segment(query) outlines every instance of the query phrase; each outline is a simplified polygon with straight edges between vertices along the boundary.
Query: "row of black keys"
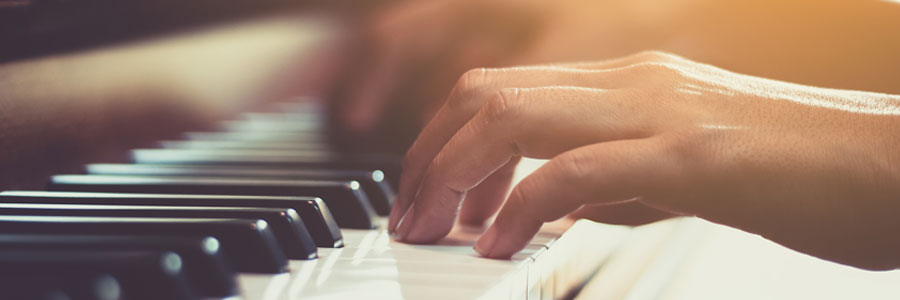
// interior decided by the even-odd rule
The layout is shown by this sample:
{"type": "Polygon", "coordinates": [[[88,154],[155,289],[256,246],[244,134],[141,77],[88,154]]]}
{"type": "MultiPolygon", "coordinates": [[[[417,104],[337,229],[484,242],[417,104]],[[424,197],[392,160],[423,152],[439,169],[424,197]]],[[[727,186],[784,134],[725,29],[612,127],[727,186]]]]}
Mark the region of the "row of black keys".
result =
{"type": "MultiPolygon", "coordinates": [[[[251,160],[245,163],[194,155],[194,161],[153,161],[160,164],[111,165],[89,165],[87,175],[61,175],[53,177],[49,192],[9,191],[0,193],[0,278],[16,278],[5,292],[23,300],[28,292],[44,296],[58,291],[72,298],[101,299],[124,292],[127,298],[150,299],[189,299],[197,297],[223,297],[237,294],[234,272],[277,273],[286,271],[287,259],[316,259],[316,247],[342,247],[340,228],[372,229],[377,215],[386,215],[392,203],[393,192],[382,171],[373,169],[374,164],[353,165],[342,158],[339,165],[324,163],[335,159],[305,159],[316,164],[297,163],[296,158],[266,157],[269,164],[251,160]],[[328,168],[315,170],[309,166],[328,168]]],[[[396,171],[395,159],[380,163],[396,171]]]]}

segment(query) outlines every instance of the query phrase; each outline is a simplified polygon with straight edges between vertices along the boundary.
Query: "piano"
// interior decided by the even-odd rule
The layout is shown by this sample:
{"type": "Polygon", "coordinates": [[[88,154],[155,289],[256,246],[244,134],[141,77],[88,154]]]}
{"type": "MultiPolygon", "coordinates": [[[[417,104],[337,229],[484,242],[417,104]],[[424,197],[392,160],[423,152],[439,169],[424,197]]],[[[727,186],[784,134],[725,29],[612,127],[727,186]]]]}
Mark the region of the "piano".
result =
{"type": "MultiPolygon", "coordinates": [[[[544,226],[527,248],[507,261],[481,258],[471,248],[482,228],[459,226],[445,239],[433,245],[409,245],[392,241],[386,232],[386,216],[392,203],[401,153],[390,147],[390,130],[364,137],[344,136],[329,123],[327,99],[339,87],[336,83],[357,50],[346,14],[298,9],[246,16],[175,32],[170,30],[183,22],[166,22],[166,27],[136,30],[127,40],[108,35],[62,46],[33,37],[3,35],[4,41],[29,44],[3,53],[0,76],[0,224],[0,299],[566,299],[572,296],[632,234],[630,228],[564,219],[544,226]]],[[[30,1],[0,1],[6,15],[22,16],[30,1]]],[[[519,179],[541,162],[525,160],[519,179]]],[[[230,7],[220,13],[233,17],[238,9],[230,7]]],[[[95,21],[88,29],[110,25],[95,21]]],[[[184,11],[177,16],[187,18],[194,15],[184,11]]]]}

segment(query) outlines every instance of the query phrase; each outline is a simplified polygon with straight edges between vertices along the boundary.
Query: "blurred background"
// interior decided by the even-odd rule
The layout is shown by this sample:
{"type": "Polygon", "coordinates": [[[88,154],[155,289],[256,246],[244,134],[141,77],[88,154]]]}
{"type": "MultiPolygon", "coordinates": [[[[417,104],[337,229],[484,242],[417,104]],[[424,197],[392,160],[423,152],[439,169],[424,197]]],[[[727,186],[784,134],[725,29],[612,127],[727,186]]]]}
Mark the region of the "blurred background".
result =
{"type": "MultiPolygon", "coordinates": [[[[348,149],[363,147],[370,151],[402,154],[443,100],[461,73],[472,68],[608,59],[650,49],[667,51],[737,72],[816,86],[900,94],[900,4],[890,1],[850,0],[608,0],[604,1],[426,0],[337,1],[319,0],[128,0],[0,0],[0,189],[43,187],[49,174],[75,172],[86,162],[124,162],[128,148],[153,146],[153,141],[177,137],[182,131],[214,128],[215,122],[248,110],[265,111],[279,102],[303,96],[326,104],[336,143],[348,149]]],[[[801,255],[756,236],[698,220],[676,220],[642,227],[626,246],[633,250],[615,255],[585,289],[585,298],[748,299],[847,298],[900,299],[900,272],[866,272],[801,255]]]]}

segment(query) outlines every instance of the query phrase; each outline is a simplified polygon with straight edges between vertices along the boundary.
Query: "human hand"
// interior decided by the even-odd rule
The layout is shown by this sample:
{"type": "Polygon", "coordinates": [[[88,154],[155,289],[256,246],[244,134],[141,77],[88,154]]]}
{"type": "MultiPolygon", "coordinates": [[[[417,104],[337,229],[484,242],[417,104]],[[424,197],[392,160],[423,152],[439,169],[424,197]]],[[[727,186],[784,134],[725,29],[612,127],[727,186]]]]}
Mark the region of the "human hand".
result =
{"type": "Polygon", "coordinates": [[[743,75],[659,52],[645,52],[618,59],[593,63],[471,70],[461,77],[447,101],[406,154],[397,198],[390,217],[389,229],[398,241],[429,244],[449,233],[459,211],[481,212],[467,219],[487,218],[499,209],[495,222],[479,239],[474,249],[488,258],[506,258],[522,249],[545,222],[557,219],[580,209],[579,216],[603,215],[605,211],[625,208],[644,222],[674,214],[696,216],[758,234],[786,246],[828,260],[871,269],[900,268],[900,217],[900,96],[810,87],[743,75]],[[542,158],[551,160],[517,185],[506,198],[513,167],[520,157],[542,158]]]}
{"type": "MultiPolygon", "coordinates": [[[[434,1],[405,1],[375,13],[362,24],[368,48],[361,70],[347,80],[348,93],[338,99],[336,116],[340,124],[352,133],[366,133],[372,131],[388,115],[392,102],[405,101],[396,95],[397,90],[406,88],[407,98],[421,99],[425,98],[438,99],[437,95],[446,94],[460,74],[469,69],[481,65],[502,65],[507,57],[525,45],[539,25],[553,10],[554,4],[528,1],[494,0],[438,0],[434,1]]],[[[404,103],[398,106],[412,110],[421,110],[433,112],[440,107],[441,101],[425,102],[414,100],[419,103],[404,103]]],[[[421,116],[418,111],[412,114],[406,113],[397,116],[417,118],[421,116]]],[[[416,120],[410,120],[410,125],[416,124],[416,120]]]]}

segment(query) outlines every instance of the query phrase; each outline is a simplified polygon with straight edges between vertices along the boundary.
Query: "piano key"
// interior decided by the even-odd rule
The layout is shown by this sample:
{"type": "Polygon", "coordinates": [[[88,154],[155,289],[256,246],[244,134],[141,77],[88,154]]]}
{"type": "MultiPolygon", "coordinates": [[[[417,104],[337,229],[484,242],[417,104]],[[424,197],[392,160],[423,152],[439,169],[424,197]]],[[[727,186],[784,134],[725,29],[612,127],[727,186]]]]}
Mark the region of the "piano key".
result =
{"type": "Polygon", "coordinates": [[[393,204],[394,192],[391,186],[387,183],[381,170],[366,171],[356,170],[300,169],[273,168],[246,166],[177,165],[138,164],[88,164],[85,169],[89,174],[102,175],[137,175],[170,176],[243,177],[257,177],[271,179],[330,180],[353,180],[358,182],[378,215],[387,216],[393,204]]]}
{"type": "Polygon", "coordinates": [[[160,193],[169,194],[247,195],[274,196],[306,196],[321,197],[334,215],[335,220],[340,227],[362,229],[374,228],[375,213],[365,194],[360,191],[360,185],[357,181],[293,180],[270,180],[247,178],[154,176],[117,176],[95,175],[57,175],[52,177],[48,189],[56,191],[160,193]]]}
{"type": "Polygon", "coordinates": [[[325,126],[327,122],[327,110],[319,103],[314,103],[310,105],[308,101],[303,103],[293,102],[290,103],[290,108],[281,107],[275,112],[248,112],[241,115],[240,121],[259,122],[305,122],[320,126],[325,126]]]}
{"type": "Polygon", "coordinates": [[[218,207],[159,206],[98,205],[88,204],[43,204],[21,203],[0,203],[0,215],[68,216],[120,217],[207,218],[216,218],[261,219],[266,221],[270,227],[282,249],[289,259],[315,259],[317,255],[317,249],[309,233],[306,229],[295,210],[288,208],[218,207]]]}
{"type": "Polygon", "coordinates": [[[283,253],[278,247],[273,234],[264,220],[205,218],[134,218],[112,217],[69,217],[47,216],[0,216],[0,233],[55,234],[105,235],[144,235],[157,236],[162,235],[199,237],[214,236],[221,242],[223,252],[230,265],[240,272],[277,273],[286,271],[287,261],[283,253]]]}
{"type": "Polygon", "coordinates": [[[344,230],[347,247],[340,249],[320,249],[320,259],[314,262],[291,261],[291,276],[277,277],[265,275],[239,275],[239,283],[245,292],[241,293],[246,300],[311,298],[320,299],[341,299],[364,296],[393,299],[541,299],[542,295],[552,299],[564,298],[578,282],[582,282],[591,275],[588,271],[596,269],[627,238],[630,231],[629,227],[606,225],[583,220],[572,225],[564,220],[545,225],[524,251],[513,256],[511,260],[493,260],[479,257],[472,248],[480,230],[473,228],[458,228],[436,245],[409,245],[393,241],[384,230],[344,230]]]}
{"type": "Polygon", "coordinates": [[[54,300],[73,299],[96,300],[117,300],[121,298],[121,285],[116,278],[108,274],[64,274],[70,276],[60,276],[56,274],[22,274],[9,278],[4,278],[0,283],[0,288],[5,299],[31,299],[54,300]]]}
{"type": "Polygon", "coordinates": [[[325,113],[304,111],[294,111],[292,112],[266,113],[253,112],[242,114],[240,119],[232,121],[226,121],[222,123],[222,128],[231,131],[263,131],[267,130],[272,131],[282,130],[289,131],[324,131],[328,129],[327,122],[324,118],[325,113]]]}
{"type": "Polygon", "coordinates": [[[190,299],[194,298],[183,272],[182,259],[179,255],[172,252],[146,251],[105,251],[11,250],[0,250],[0,278],[25,277],[38,277],[42,276],[62,278],[69,280],[83,276],[95,276],[99,274],[112,274],[121,284],[123,299],[190,299]]]}
{"type": "Polygon", "coordinates": [[[240,131],[234,131],[230,132],[188,132],[183,135],[190,140],[216,141],[229,140],[234,140],[247,142],[268,141],[288,141],[300,143],[312,143],[327,144],[327,140],[325,136],[316,131],[302,132],[278,131],[258,131],[254,132],[240,131]]]}
{"type": "Polygon", "coordinates": [[[323,143],[301,143],[289,141],[255,141],[251,143],[239,140],[187,140],[183,141],[162,141],[158,144],[164,148],[179,149],[197,149],[215,149],[238,150],[279,150],[302,151],[309,151],[326,152],[335,150],[331,145],[323,143]]]}
{"type": "Polygon", "coordinates": [[[132,156],[136,163],[222,163],[245,164],[281,164],[305,166],[312,166],[319,165],[328,167],[366,169],[389,169],[399,167],[401,157],[385,153],[347,153],[311,150],[303,151],[268,149],[251,150],[231,149],[133,149],[132,156]]]}
{"type": "Polygon", "coordinates": [[[225,121],[221,123],[221,128],[227,131],[236,132],[325,132],[327,128],[320,124],[306,120],[290,118],[293,117],[304,117],[299,115],[284,116],[280,119],[270,119],[266,120],[258,119],[245,119],[241,120],[225,121]]]}
{"type": "Polygon", "coordinates": [[[107,193],[73,192],[19,191],[2,191],[0,195],[0,202],[19,203],[92,204],[129,205],[197,206],[208,207],[257,207],[290,208],[298,212],[304,224],[318,247],[343,247],[343,238],[341,232],[329,210],[321,199],[309,197],[246,196],[224,195],[183,195],[161,194],[107,193]]]}
{"type": "Polygon", "coordinates": [[[357,154],[343,155],[327,152],[308,152],[277,150],[236,150],[214,149],[136,149],[131,151],[134,163],[159,164],[204,164],[227,165],[262,165],[278,167],[301,167],[306,168],[382,170],[395,189],[398,182],[401,157],[387,154],[357,154]]]}
{"type": "Polygon", "coordinates": [[[185,273],[195,291],[199,295],[210,297],[224,297],[236,295],[238,291],[236,280],[236,274],[229,269],[222,254],[218,240],[212,237],[135,236],[115,235],[59,235],[37,234],[0,234],[0,249],[9,250],[43,250],[76,251],[99,250],[152,251],[168,251],[179,254],[183,259],[185,273]]]}
{"type": "MultiPolygon", "coordinates": [[[[346,296],[361,295],[366,291],[379,291],[376,297],[392,299],[408,298],[407,292],[416,291],[416,295],[424,297],[426,290],[446,292],[439,296],[424,298],[453,299],[473,299],[480,293],[500,283],[501,279],[515,273],[517,278],[524,276],[515,271],[525,268],[531,261],[530,256],[541,249],[543,245],[531,245],[511,260],[496,260],[480,258],[473,250],[470,241],[459,245],[408,245],[392,241],[384,230],[346,230],[348,246],[341,249],[326,249],[316,264],[299,261],[291,262],[292,277],[286,286],[280,287],[281,294],[277,299],[293,299],[320,296],[327,299],[342,299],[346,296]]],[[[249,299],[263,299],[253,296],[264,294],[260,276],[239,276],[242,287],[255,292],[243,294],[249,299]]],[[[521,290],[525,291],[523,279],[521,290]]]]}

